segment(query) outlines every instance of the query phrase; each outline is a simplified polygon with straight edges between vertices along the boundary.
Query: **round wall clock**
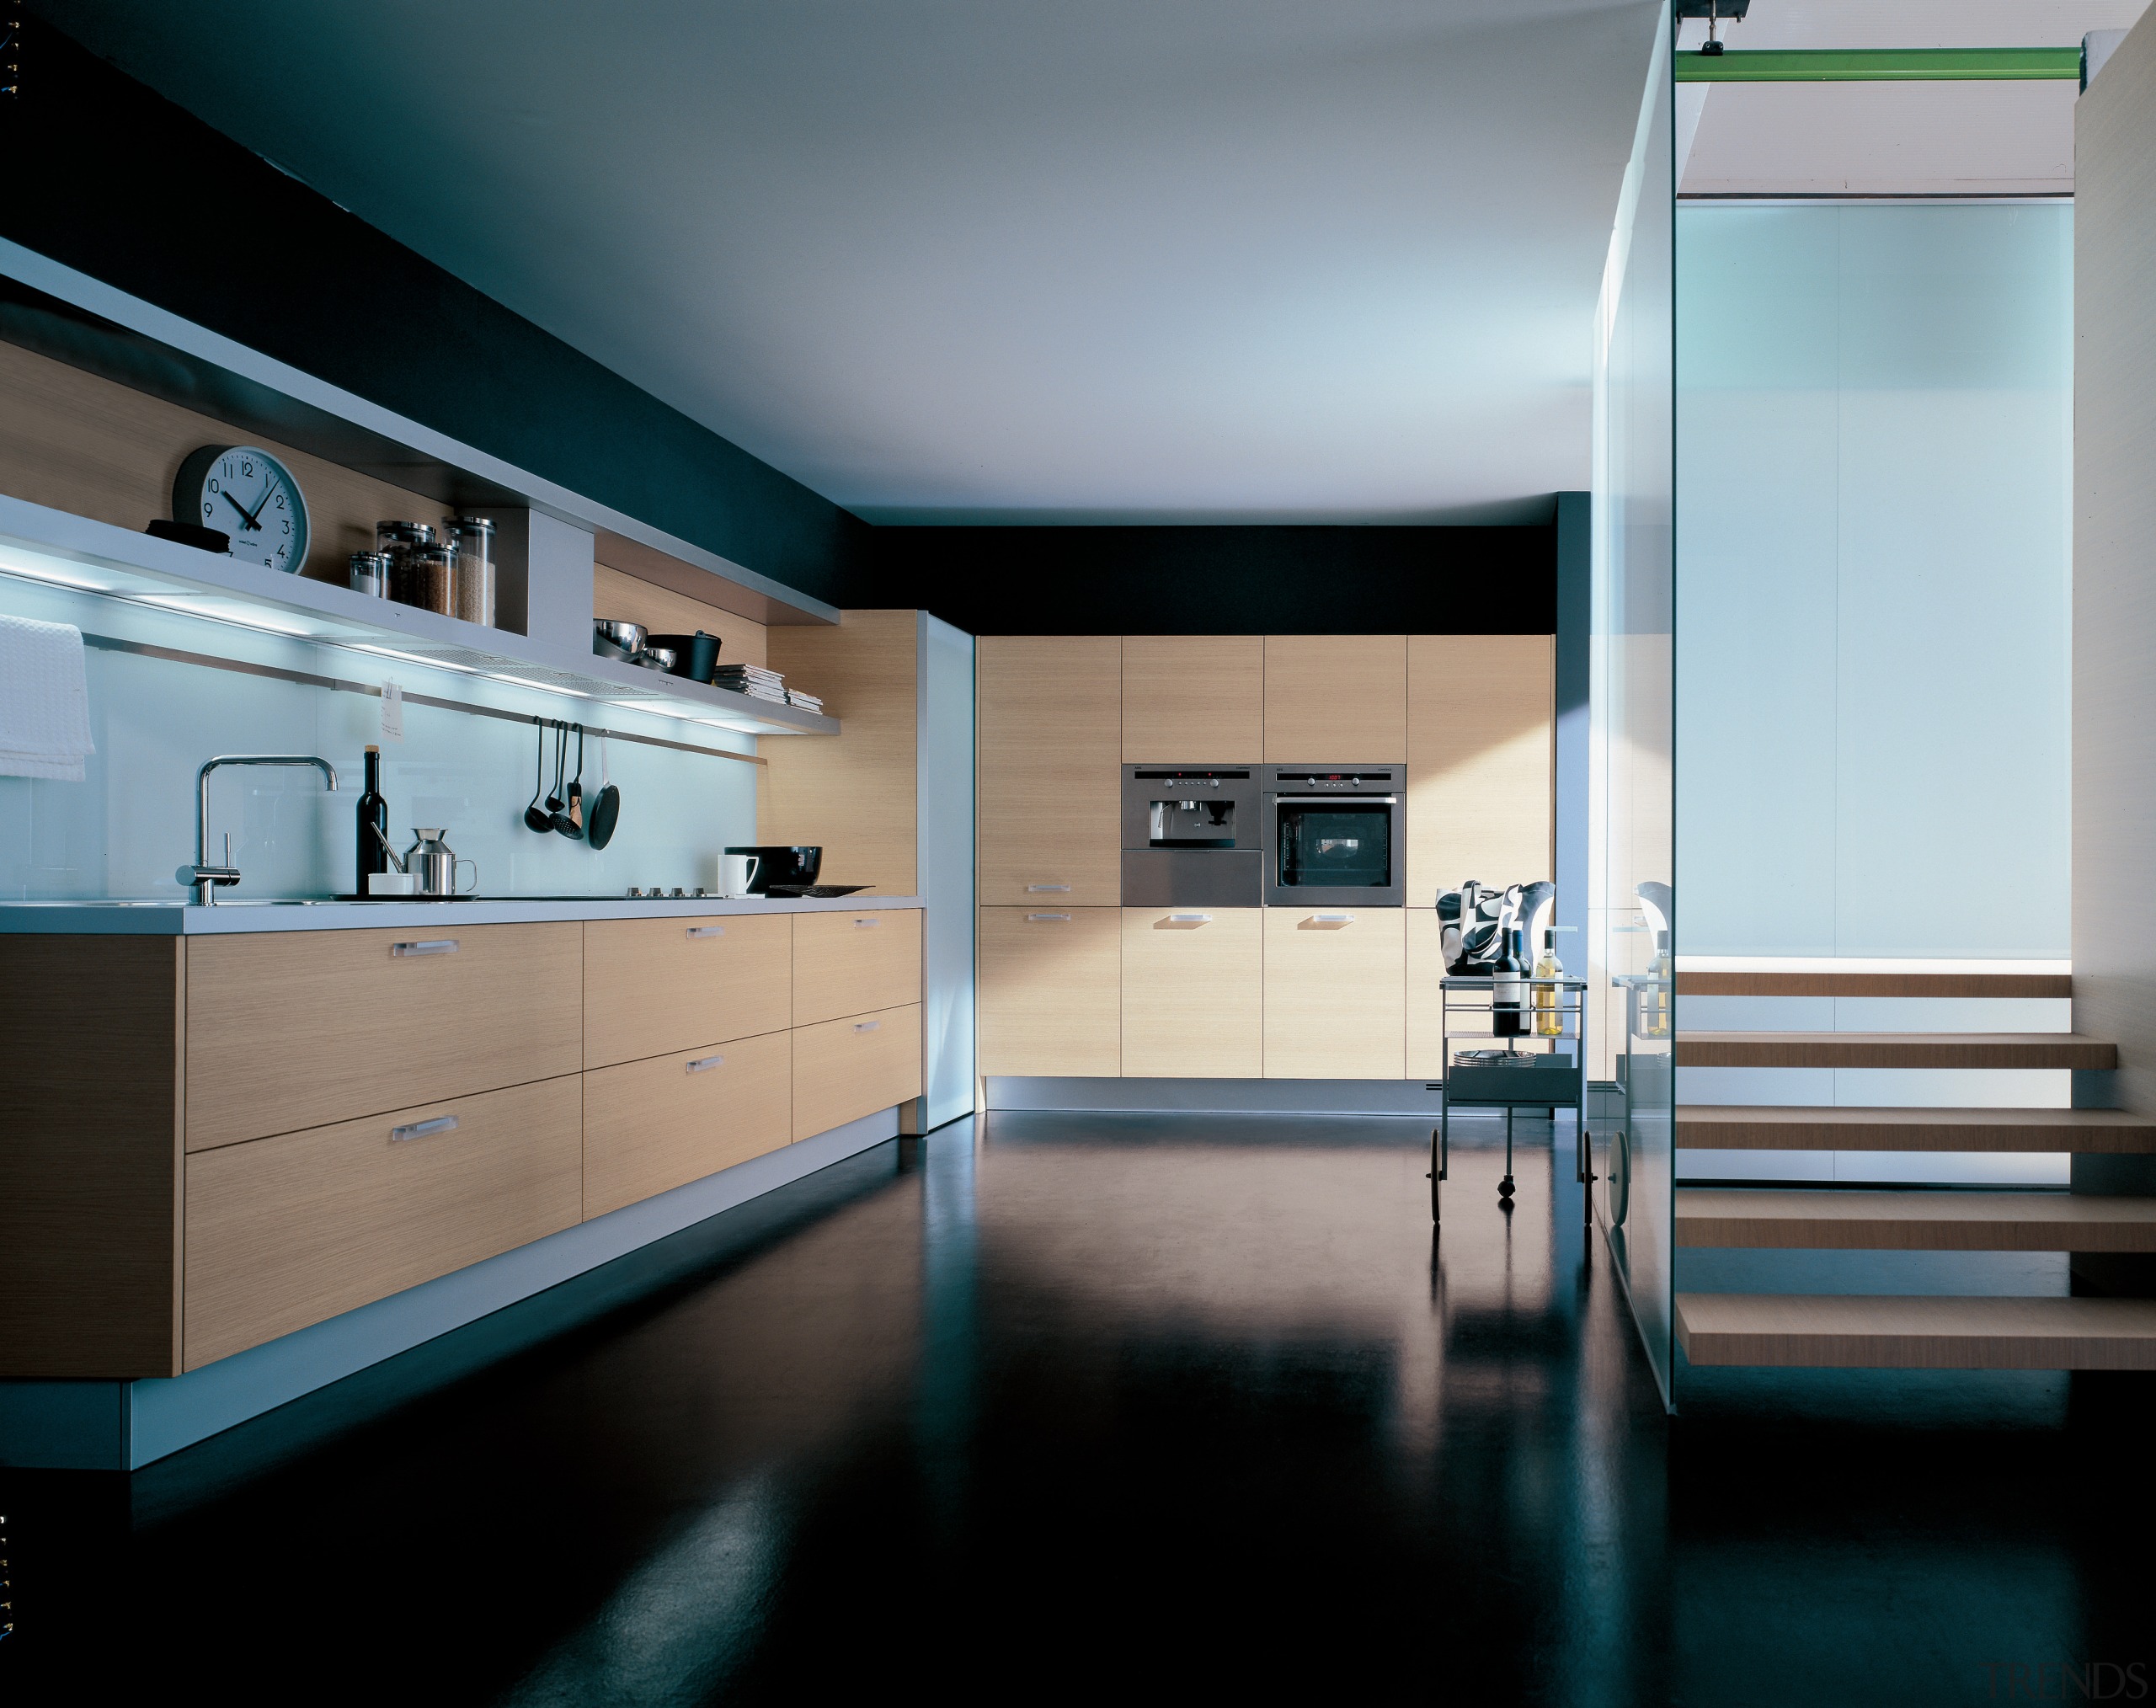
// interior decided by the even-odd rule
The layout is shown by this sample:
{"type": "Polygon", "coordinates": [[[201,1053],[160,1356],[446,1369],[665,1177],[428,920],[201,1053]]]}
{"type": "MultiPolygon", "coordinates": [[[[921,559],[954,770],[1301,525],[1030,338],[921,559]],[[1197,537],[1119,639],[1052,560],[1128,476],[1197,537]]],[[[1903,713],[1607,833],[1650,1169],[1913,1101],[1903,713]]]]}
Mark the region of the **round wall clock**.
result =
{"type": "Polygon", "coordinates": [[[299,574],[306,561],[309,536],[307,511],[299,485],[290,470],[275,457],[257,447],[205,446],[188,455],[175,481],[173,501],[173,520],[193,522],[225,532],[231,539],[230,556],[290,573],[299,574]]]}

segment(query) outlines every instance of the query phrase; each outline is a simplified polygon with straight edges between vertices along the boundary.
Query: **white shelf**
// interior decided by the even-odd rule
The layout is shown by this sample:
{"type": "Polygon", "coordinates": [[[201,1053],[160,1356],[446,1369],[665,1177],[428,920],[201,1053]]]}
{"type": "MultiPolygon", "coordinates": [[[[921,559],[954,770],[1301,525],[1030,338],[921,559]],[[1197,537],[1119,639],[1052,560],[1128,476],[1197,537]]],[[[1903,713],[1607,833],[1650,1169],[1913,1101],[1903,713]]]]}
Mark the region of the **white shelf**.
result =
{"type": "Polygon", "coordinates": [[[0,494],[0,574],[195,615],[276,633],[506,681],[578,700],[686,719],[753,735],[837,734],[838,719],[590,654],[558,649],[518,634],[360,595],[344,587],[288,574],[0,494]]]}

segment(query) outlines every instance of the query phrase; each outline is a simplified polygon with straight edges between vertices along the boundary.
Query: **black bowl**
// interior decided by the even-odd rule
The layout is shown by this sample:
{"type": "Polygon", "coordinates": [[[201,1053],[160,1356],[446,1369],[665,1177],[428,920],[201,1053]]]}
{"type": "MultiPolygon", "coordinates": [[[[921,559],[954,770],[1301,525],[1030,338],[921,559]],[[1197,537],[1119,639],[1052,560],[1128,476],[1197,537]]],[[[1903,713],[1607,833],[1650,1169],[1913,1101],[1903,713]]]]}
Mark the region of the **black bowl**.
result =
{"type": "Polygon", "coordinates": [[[817,880],[823,851],[820,846],[735,846],[725,848],[726,854],[757,857],[760,863],[749,886],[750,894],[766,895],[772,883],[812,886],[817,880]]]}
{"type": "Polygon", "coordinates": [[[712,681],[721,647],[720,638],[702,630],[692,633],[649,633],[646,645],[670,649],[675,657],[670,673],[707,685],[712,681]]]}

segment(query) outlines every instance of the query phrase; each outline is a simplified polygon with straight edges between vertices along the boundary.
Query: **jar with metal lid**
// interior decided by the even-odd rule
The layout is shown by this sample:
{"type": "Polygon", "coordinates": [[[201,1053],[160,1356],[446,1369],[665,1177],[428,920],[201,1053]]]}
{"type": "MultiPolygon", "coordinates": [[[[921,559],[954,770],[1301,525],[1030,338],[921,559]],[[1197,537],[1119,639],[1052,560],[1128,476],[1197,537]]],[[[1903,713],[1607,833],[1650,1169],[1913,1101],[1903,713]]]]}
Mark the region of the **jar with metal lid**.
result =
{"type": "Polygon", "coordinates": [[[350,584],[352,590],[369,596],[387,599],[389,595],[389,577],[392,558],[387,552],[362,552],[351,553],[350,562],[350,584]]]}
{"type": "Polygon", "coordinates": [[[416,546],[403,555],[403,579],[410,594],[404,602],[444,615],[455,615],[455,550],[439,543],[416,546]]]}
{"type": "Polygon", "coordinates": [[[414,579],[409,555],[417,548],[435,543],[435,531],[430,526],[410,521],[390,520],[376,522],[376,543],[377,552],[387,554],[390,560],[386,596],[399,603],[424,606],[424,600],[414,579]]]}
{"type": "Polygon", "coordinates": [[[494,558],[495,523],[485,518],[463,517],[444,520],[442,530],[445,537],[453,541],[456,547],[454,615],[466,621],[490,627],[494,626],[496,606],[496,578],[494,558]]]}

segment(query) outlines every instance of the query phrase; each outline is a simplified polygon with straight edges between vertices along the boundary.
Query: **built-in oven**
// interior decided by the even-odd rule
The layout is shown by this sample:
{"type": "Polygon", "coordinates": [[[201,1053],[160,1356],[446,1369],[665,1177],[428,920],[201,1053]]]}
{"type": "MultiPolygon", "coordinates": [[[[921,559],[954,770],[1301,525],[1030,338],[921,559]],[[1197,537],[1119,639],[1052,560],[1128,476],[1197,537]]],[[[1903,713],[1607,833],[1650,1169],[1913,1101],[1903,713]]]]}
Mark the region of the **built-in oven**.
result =
{"type": "Polygon", "coordinates": [[[1402,765],[1282,765],[1265,766],[1262,771],[1266,901],[1268,905],[1358,904],[1367,906],[1404,906],[1405,770],[1402,765]]]}
{"type": "Polygon", "coordinates": [[[1199,905],[1254,908],[1262,905],[1260,766],[1249,765],[1133,765],[1123,767],[1121,899],[1126,907],[1199,905]]]}

